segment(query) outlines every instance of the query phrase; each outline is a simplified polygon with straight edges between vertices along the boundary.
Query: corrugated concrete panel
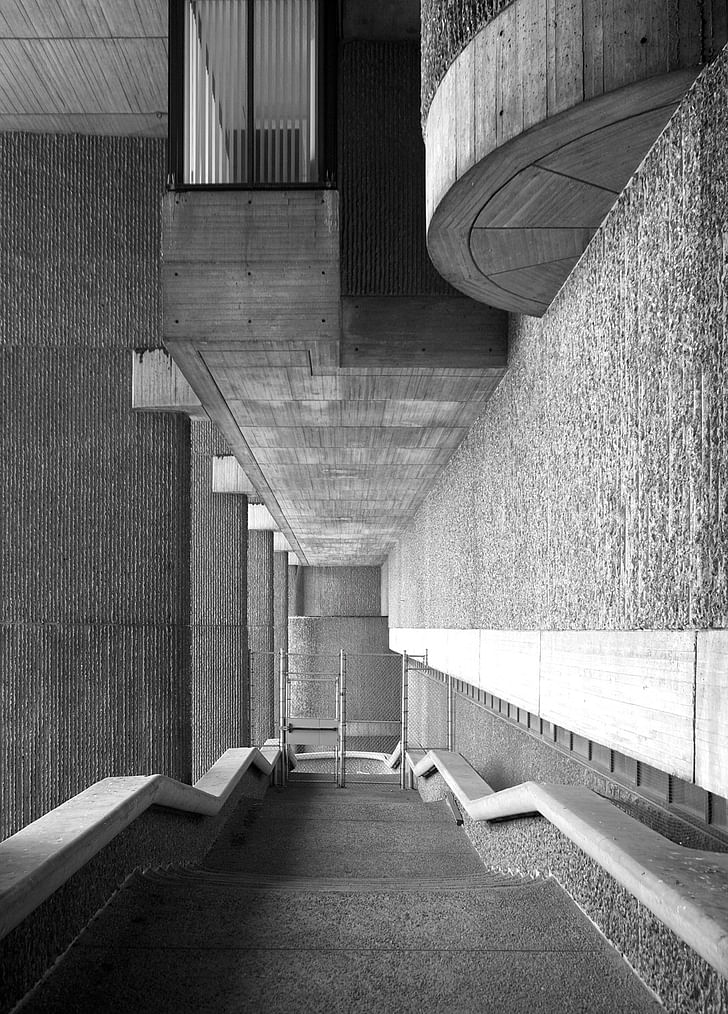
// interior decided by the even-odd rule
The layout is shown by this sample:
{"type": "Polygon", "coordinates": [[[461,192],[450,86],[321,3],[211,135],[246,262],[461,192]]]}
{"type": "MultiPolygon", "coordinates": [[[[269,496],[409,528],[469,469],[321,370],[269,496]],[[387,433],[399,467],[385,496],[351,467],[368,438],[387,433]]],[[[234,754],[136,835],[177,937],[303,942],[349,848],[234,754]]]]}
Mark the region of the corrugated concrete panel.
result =
{"type": "Polygon", "coordinates": [[[191,774],[189,632],[189,423],[181,416],[133,414],[130,407],[130,347],[158,347],[160,335],[159,293],[160,199],[164,178],[163,142],[126,139],[1,135],[0,140],[0,257],[3,267],[3,292],[0,301],[0,399],[6,419],[2,443],[3,517],[0,710],[3,714],[1,835],[7,835],[93,781],[105,775],[160,771],[186,780],[191,774]]]}
{"type": "Polygon", "coordinates": [[[396,626],[561,629],[723,627],[728,621],[728,536],[724,490],[728,487],[728,417],[725,411],[726,358],[725,223],[728,200],[728,52],[724,52],[697,81],[542,320],[524,317],[512,319],[508,373],[479,419],[442,474],[399,546],[398,592],[392,587],[390,609],[396,626]]]}
{"type": "Polygon", "coordinates": [[[248,534],[247,564],[248,568],[248,590],[247,613],[250,649],[257,652],[273,652],[274,609],[273,604],[273,531],[250,531],[248,534]]]}
{"type": "Polygon", "coordinates": [[[193,779],[199,778],[227,748],[248,744],[246,717],[248,699],[247,670],[247,496],[212,493],[212,462],[214,456],[227,453],[227,447],[214,426],[208,422],[194,421],[191,425],[191,610],[193,779]]]}
{"type": "Polygon", "coordinates": [[[341,177],[340,181],[341,260],[341,292],[346,295],[396,295],[453,292],[450,287],[437,273],[427,257],[424,221],[424,150],[419,121],[419,48],[416,42],[356,42],[345,43],[342,50],[341,87],[341,177]]]}
{"type": "Polygon", "coordinates": [[[274,551],[273,576],[274,635],[274,649],[277,658],[281,650],[287,653],[288,647],[289,586],[289,576],[288,553],[284,551],[274,551]]]}
{"type": "Polygon", "coordinates": [[[364,567],[308,567],[303,569],[304,595],[304,615],[309,616],[380,616],[380,568],[376,566],[364,567]]]}

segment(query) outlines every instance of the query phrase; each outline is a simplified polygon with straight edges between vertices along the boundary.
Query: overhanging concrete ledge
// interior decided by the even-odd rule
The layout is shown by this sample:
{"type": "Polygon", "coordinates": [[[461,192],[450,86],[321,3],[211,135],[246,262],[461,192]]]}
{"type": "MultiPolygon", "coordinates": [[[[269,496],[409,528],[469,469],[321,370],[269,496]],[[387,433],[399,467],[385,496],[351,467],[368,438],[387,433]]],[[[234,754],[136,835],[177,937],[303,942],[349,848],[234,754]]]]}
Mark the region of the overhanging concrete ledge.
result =
{"type": "Polygon", "coordinates": [[[493,820],[539,812],[603,868],[721,974],[728,977],[728,855],[683,847],[675,844],[621,811],[609,801],[584,787],[527,782],[495,793],[460,755],[444,750],[431,750],[423,756],[407,757],[414,774],[425,778],[438,770],[469,817],[476,821],[493,820]]]}
{"type": "Polygon", "coordinates": [[[266,746],[262,750],[252,747],[227,750],[206,774],[192,787],[163,775],[111,777],[101,780],[0,843],[0,939],[6,935],[144,811],[154,804],[187,812],[213,816],[220,812],[247,770],[253,765],[265,775],[272,774],[279,757],[278,747],[266,746]]]}

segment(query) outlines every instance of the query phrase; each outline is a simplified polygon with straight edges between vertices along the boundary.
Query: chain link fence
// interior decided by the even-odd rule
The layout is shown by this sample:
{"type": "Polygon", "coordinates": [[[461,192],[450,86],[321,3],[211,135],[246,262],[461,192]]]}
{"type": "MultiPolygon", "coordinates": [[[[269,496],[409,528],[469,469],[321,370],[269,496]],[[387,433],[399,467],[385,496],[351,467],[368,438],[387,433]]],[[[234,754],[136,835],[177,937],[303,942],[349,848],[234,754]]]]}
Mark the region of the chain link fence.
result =
{"type": "Polygon", "coordinates": [[[399,743],[401,732],[401,656],[394,654],[352,654],[346,653],[347,750],[391,753],[399,743]]]}
{"type": "Polygon", "coordinates": [[[450,677],[428,666],[423,660],[408,656],[407,661],[408,696],[408,728],[407,733],[408,747],[412,749],[449,749],[452,741],[452,691],[450,677]]]}

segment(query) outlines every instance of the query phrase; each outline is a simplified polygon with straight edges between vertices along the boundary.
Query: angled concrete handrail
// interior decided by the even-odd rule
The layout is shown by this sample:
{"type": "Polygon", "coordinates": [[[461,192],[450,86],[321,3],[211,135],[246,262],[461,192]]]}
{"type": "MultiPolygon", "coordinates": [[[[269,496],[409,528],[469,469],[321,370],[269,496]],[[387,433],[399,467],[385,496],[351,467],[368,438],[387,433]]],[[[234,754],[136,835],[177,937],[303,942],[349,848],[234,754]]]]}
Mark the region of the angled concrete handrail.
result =
{"type": "Polygon", "coordinates": [[[220,811],[250,766],[254,766],[267,776],[273,772],[279,756],[279,747],[266,745],[260,750],[254,747],[227,750],[205,775],[193,787],[162,775],[109,777],[96,783],[0,843],[0,940],[16,926],[144,811],[153,804],[211,816],[220,811]]]}
{"type": "Polygon", "coordinates": [[[477,821],[498,819],[539,812],[601,866],[673,931],[724,976],[728,976],[728,854],[686,848],[675,844],[621,811],[609,801],[585,787],[527,782],[495,793],[458,753],[432,749],[423,756],[408,758],[415,776],[425,777],[438,770],[470,818],[477,821]]]}

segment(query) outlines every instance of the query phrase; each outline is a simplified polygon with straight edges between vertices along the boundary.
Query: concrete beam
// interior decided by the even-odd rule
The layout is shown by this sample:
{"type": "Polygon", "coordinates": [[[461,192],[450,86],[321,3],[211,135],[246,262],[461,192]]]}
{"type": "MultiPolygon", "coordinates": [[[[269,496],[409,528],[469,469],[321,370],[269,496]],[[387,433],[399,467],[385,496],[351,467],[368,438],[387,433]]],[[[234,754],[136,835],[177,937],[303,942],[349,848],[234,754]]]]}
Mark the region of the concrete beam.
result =
{"type": "Polygon", "coordinates": [[[131,396],[132,408],[136,410],[180,413],[199,418],[207,418],[207,414],[182,373],[164,348],[149,350],[132,350],[132,387],[131,396]]]}
{"type": "Polygon", "coordinates": [[[213,456],[212,463],[212,493],[256,495],[257,491],[237,460],[233,455],[213,456]]]}
{"type": "Polygon", "coordinates": [[[249,504],[248,509],[248,531],[268,531],[275,532],[279,530],[279,525],[268,509],[264,504],[249,504]]]}
{"type": "Polygon", "coordinates": [[[283,533],[278,531],[274,531],[273,540],[273,544],[274,552],[283,552],[290,553],[292,552],[290,544],[283,533]]]}

